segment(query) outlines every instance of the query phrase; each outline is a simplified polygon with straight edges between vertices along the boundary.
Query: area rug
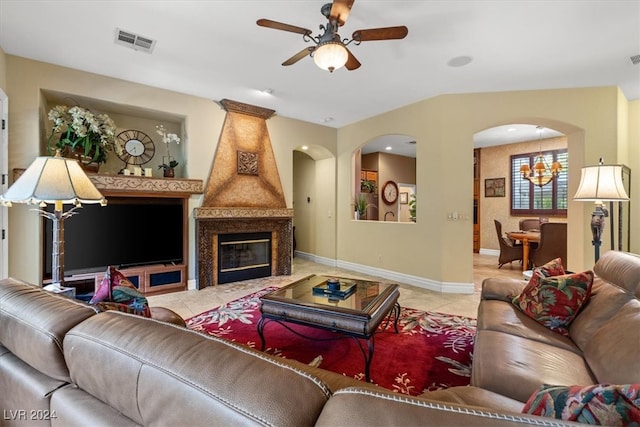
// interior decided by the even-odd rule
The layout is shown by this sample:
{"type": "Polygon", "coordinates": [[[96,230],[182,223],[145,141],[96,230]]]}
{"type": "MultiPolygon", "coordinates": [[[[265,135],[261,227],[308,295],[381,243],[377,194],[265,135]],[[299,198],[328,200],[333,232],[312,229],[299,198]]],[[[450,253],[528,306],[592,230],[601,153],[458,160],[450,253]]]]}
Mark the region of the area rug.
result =
{"type": "MultiPolygon", "coordinates": [[[[428,391],[469,384],[476,325],[476,319],[435,312],[431,312],[402,307],[398,324],[399,334],[394,331],[393,322],[382,322],[375,336],[375,350],[371,365],[371,382],[399,393],[415,395],[428,391]]],[[[364,381],[364,356],[354,338],[342,337],[338,334],[310,327],[288,323],[287,325],[305,337],[300,337],[276,322],[270,322],[265,325],[264,332],[266,343],[265,352],[316,366],[364,381]]],[[[260,304],[259,297],[278,288],[269,287],[188,319],[186,323],[190,329],[260,349],[261,342],[257,330],[257,323],[260,318],[260,304]]]]}

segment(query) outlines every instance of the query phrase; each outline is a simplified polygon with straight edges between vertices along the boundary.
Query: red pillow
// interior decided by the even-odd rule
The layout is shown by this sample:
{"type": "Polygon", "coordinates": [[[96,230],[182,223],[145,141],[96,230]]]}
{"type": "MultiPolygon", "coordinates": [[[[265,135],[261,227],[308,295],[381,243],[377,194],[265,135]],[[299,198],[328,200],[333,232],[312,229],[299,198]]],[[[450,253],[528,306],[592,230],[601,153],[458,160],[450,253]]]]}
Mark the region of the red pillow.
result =
{"type": "Polygon", "coordinates": [[[518,296],[514,297],[512,301],[522,312],[551,330],[566,336],[569,335],[568,328],[584,304],[590,296],[594,275],[592,271],[548,277],[543,277],[542,273],[534,271],[531,281],[518,296]]]}

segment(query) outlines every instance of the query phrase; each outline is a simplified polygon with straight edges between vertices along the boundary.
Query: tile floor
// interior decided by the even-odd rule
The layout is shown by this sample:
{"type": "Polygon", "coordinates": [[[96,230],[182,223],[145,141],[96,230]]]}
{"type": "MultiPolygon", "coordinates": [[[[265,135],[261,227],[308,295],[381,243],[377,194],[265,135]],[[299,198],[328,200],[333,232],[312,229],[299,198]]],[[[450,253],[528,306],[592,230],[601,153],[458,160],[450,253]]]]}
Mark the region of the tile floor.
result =
{"type": "MultiPolygon", "coordinates": [[[[184,318],[188,318],[268,286],[283,286],[310,274],[317,274],[341,276],[383,281],[388,280],[339,268],[334,268],[298,258],[294,258],[292,275],[271,277],[238,282],[206,288],[202,290],[193,290],[148,297],[151,306],[162,306],[172,309],[184,318]]],[[[405,284],[400,283],[400,294],[399,303],[403,306],[424,310],[436,311],[466,316],[475,318],[479,301],[479,293],[482,281],[488,277],[505,277],[522,278],[521,264],[515,262],[498,269],[496,256],[474,254],[474,282],[475,292],[471,294],[448,294],[431,291],[405,284]]]]}

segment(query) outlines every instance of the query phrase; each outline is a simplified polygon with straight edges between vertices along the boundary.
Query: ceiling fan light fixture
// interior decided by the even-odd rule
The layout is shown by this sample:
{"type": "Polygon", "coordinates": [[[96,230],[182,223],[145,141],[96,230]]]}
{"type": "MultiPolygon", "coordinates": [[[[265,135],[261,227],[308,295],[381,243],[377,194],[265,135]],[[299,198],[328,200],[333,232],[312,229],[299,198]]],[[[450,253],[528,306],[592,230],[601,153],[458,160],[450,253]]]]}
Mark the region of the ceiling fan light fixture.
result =
{"type": "Polygon", "coordinates": [[[314,63],[320,68],[331,72],[344,66],[348,59],[348,53],[346,48],[341,42],[333,40],[319,44],[313,53],[314,63]]]}

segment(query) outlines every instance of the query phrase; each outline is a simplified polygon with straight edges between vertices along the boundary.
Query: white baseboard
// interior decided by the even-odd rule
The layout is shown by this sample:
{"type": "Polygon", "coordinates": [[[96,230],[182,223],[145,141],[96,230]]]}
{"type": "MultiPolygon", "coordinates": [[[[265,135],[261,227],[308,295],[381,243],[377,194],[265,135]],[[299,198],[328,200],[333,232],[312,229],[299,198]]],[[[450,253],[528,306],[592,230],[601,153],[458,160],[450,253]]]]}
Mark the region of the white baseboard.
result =
{"type": "Polygon", "coordinates": [[[407,284],[421,288],[444,293],[452,293],[471,294],[475,291],[473,283],[443,282],[383,269],[373,267],[350,262],[321,257],[312,254],[296,251],[295,256],[314,262],[328,266],[341,268],[353,271],[407,284]]]}
{"type": "Polygon", "coordinates": [[[491,249],[487,249],[481,248],[479,252],[479,254],[484,255],[496,256],[497,258],[500,254],[500,252],[499,250],[491,249]]]}

